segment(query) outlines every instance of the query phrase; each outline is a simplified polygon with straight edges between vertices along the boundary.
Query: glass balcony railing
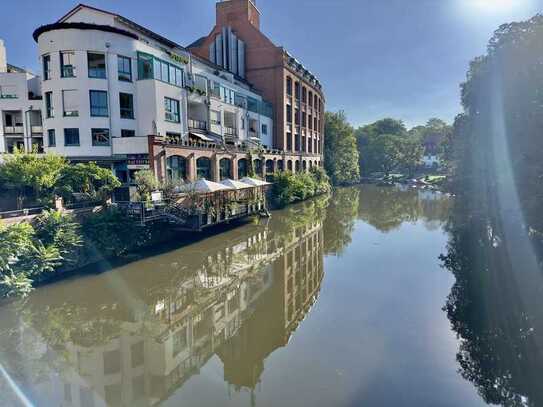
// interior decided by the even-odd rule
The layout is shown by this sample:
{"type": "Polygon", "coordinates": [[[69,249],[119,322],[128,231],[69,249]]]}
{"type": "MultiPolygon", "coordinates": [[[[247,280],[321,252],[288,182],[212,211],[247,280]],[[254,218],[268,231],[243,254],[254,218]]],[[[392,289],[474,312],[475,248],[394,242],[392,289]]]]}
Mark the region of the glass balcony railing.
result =
{"type": "Polygon", "coordinates": [[[205,121],[197,120],[193,119],[189,119],[188,122],[188,126],[190,129],[207,130],[207,122],[205,121]]]}

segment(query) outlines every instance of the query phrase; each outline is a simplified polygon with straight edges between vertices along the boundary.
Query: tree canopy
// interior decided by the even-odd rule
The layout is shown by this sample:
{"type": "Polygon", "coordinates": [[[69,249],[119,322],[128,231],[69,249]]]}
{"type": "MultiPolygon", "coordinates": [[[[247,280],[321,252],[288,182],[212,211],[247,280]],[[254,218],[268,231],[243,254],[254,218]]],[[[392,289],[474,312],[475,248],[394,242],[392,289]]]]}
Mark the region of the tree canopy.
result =
{"type": "Polygon", "coordinates": [[[336,113],[326,112],[325,119],[325,133],[324,160],[325,168],[331,180],[334,185],[348,184],[359,181],[360,176],[360,172],[358,163],[359,159],[355,135],[352,126],[348,123],[344,112],[341,111],[336,113]]]}

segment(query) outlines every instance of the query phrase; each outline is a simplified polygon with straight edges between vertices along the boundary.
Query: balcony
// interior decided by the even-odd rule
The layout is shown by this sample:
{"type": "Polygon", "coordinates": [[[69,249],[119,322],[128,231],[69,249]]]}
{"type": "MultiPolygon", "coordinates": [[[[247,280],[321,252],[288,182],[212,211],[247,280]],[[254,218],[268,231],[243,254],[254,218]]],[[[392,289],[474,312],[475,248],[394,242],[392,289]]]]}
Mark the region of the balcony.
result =
{"type": "Polygon", "coordinates": [[[238,135],[237,129],[232,127],[224,127],[224,136],[226,140],[233,140],[237,139],[238,135]]]}
{"type": "Polygon", "coordinates": [[[31,132],[34,134],[42,134],[43,132],[43,128],[40,124],[40,126],[36,125],[32,125],[34,126],[31,126],[31,132]]]}
{"type": "Polygon", "coordinates": [[[248,133],[249,138],[252,139],[260,140],[260,135],[258,131],[250,129],[248,133]]]}
{"type": "Polygon", "coordinates": [[[189,119],[188,120],[188,125],[189,129],[202,130],[207,130],[207,122],[201,120],[189,119]]]}
{"type": "Polygon", "coordinates": [[[21,125],[19,126],[4,126],[4,134],[23,134],[23,126],[21,125]]]}

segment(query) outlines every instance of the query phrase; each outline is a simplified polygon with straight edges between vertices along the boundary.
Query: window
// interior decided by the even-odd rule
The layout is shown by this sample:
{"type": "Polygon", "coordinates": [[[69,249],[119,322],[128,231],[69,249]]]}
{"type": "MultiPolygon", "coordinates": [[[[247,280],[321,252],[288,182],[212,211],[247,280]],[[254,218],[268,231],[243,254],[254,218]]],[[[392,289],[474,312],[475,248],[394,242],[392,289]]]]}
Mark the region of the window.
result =
{"type": "Polygon", "coordinates": [[[75,52],[71,51],[61,51],[60,54],[61,78],[68,78],[76,76],[75,61],[75,52]]]}
{"type": "Polygon", "coordinates": [[[127,57],[122,56],[118,56],[118,80],[121,81],[131,82],[132,80],[132,74],[131,59],[127,57]]]}
{"type": "Polygon", "coordinates": [[[307,123],[307,117],[306,112],[302,112],[302,126],[305,127],[306,127],[307,123]]]}
{"type": "Polygon", "coordinates": [[[106,91],[90,90],[90,112],[91,116],[96,117],[108,117],[108,108],[107,93],[106,91]]]}
{"type": "Polygon", "coordinates": [[[302,103],[306,103],[307,101],[307,90],[304,86],[302,89],[302,103]]]}
{"type": "Polygon", "coordinates": [[[287,94],[290,96],[292,96],[292,79],[289,77],[287,77],[287,94]]]}
{"type": "Polygon", "coordinates": [[[221,114],[219,111],[211,110],[210,113],[210,120],[212,125],[221,125],[221,114]]]}
{"type": "Polygon", "coordinates": [[[49,55],[44,55],[42,61],[43,59],[43,78],[44,80],[48,80],[51,79],[51,56],[49,55]]]}
{"type": "Polygon", "coordinates": [[[295,115],[294,120],[295,118],[295,123],[296,125],[300,125],[300,118],[299,109],[296,108],[295,111],[295,115]]]}
{"type": "Polygon", "coordinates": [[[187,347],[188,344],[187,339],[187,328],[185,327],[180,330],[174,334],[173,341],[173,354],[174,358],[176,356],[187,347]]]}
{"type": "Polygon", "coordinates": [[[242,130],[245,129],[245,119],[243,118],[241,118],[241,128],[242,130]]]}
{"type": "Polygon", "coordinates": [[[113,374],[121,372],[121,356],[119,350],[114,350],[112,351],[107,351],[103,353],[104,374],[113,374]]]}
{"type": "Polygon", "coordinates": [[[91,129],[92,143],[93,146],[110,146],[110,134],[109,129],[91,129]]]}
{"type": "Polygon", "coordinates": [[[313,92],[311,91],[309,91],[308,98],[309,106],[312,107],[313,105],[313,92]]]}
{"type": "Polygon", "coordinates": [[[179,123],[180,122],[179,105],[179,101],[165,97],[165,118],[167,121],[179,123]]]}
{"type": "Polygon", "coordinates": [[[309,115],[308,118],[308,128],[311,130],[313,127],[313,120],[312,115],[309,115]]]}
{"type": "Polygon", "coordinates": [[[128,137],[135,137],[135,130],[122,129],[121,132],[121,137],[125,138],[128,137]]]}
{"type": "Polygon", "coordinates": [[[268,128],[267,124],[262,124],[262,133],[263,135],[267,135],[268,133],[268,128]]]}
{"type": "Polygon", "coordinates": [[[64,131],[64,145],[67,146],[78,146],[80,145],[79,134],[79,129],[77,128],[65,128],[64,131]]]}
{"type": "Polygon", "coordinates": [[[295,84],[295,98],[298,99],[300,98],[300,84],[301,83],[297,82],[295,84]]]}
{"type": "Polygon", "coordinates": [[[56,139],[55,130],[53,129],[48,129],[48,133],[47,131],[48,137],[48,146],[51,147],[55,147],[56,145],[56,139]]]}
{"type": "Polygon", "coordinates": [[[177,181],[181,180],[186,179],[186,158],[179,156],[172,156],[167,158],[167,175],[169,180],[173,181],[177,181]]]}
{"type": "Polygon", "coordinates": [[[317,131],[318,131],[318,127],[317,118],[316,116],[314,119],[314,130],[317,131]]]}
{"type": "Polygon", "coordinates": [[[292,151],[292,135],[291,133],[287,133],[287,151],[292,151]]]}
{"type": "Polygon", "coordinates": [[[149,79],[153,78],[153,58],[151,55],[140,53],[138,53],[138,77],[140,80],[145,79],[149,79]]]}
{"type": "Polygon", "coordinates": [[[54,110],[53,101],[52,92],[45,92],[45,99],[46,113],[46,117],[49,118],[53,118],[54,116],[54,110]]]}
{"type": "Polygon", "coordinates": [[[120,112],[120,117],[124,119],[134,119],[133,94],[121,93],[119,94],[120,112]]]}
{"type": "Polygon", "coordinates": [[[92,53],[89,52],[87,55],[88,59],[88,76],[91,78],[97,78],[106,79],[106,67],[105,56],[104,54],[92,53]]]}
{"type": "Polygon", "coordinates": [[[288,123],[292,123],[292,109],[291,105],[287,105],[286,107],[287,115],[286,113],[288,123]]]}
{"type": "Polygon", "coordinates": [[[77,90],[62,90],[63,110],[63,115],[66,117],[78,117],[78,107],[77,90]]]}

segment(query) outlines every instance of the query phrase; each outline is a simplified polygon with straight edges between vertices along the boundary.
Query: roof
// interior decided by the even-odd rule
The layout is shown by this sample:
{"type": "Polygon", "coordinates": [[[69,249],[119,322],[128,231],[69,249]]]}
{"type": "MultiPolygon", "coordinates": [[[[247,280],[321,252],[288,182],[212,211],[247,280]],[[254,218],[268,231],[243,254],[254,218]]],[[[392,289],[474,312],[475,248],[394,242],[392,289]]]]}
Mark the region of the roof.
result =
{"type": "Polygon", "coordinates": [[[62,23],[73,15],[81,9],[86,8],[103,13],[107,14],[116,18],[120,21],[134,29],[141,32],[147,36],[172,48],[177,48],[185,50],[185,47],[158,34],[148,29],[129,19],[118,14],[84,4],[80,3],[58,20],[58,23],[62,23]]]}
{"type": "Polygon", "coordinates": [[[92,24],[80,22],[74,23],[59,22],[51,24],[41,26],[34,31],[33,36],[34,40],[37,42],[41,34],[54,30],[65,29],[93,30],[103,31],[108,32],[115,33],[129,37],[138,40],[138,36],[128,31],[107,25],[92,24]]]}
{"type": "Polygon", "coordinates": [[[191,48],[200,47],[204,42],[207,38],[207,36],[203,36],[196,40],[192,43],[186,46],[188,47],[185,48],[191,48]]]}

